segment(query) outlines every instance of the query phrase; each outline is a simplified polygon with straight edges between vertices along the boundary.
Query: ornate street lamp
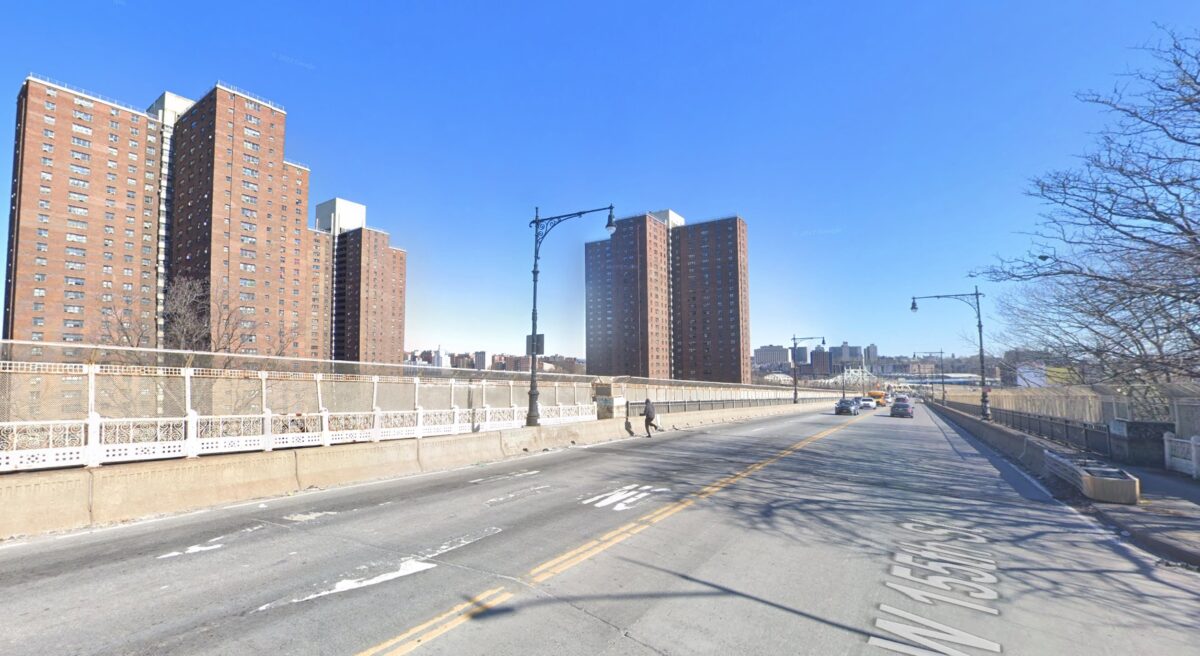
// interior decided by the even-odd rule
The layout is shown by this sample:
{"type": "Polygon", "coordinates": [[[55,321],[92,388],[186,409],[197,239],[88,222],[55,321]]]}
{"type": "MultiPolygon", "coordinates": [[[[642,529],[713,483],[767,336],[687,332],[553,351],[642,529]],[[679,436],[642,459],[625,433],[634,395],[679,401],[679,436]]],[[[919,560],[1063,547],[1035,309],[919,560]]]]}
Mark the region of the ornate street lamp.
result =
{"type": "Polygon", "coordinates": [[[979,292],[976,285],[974,292],[961,294],[950,294],[913,297],[910,309],[914,313],[918,311],[917,299],[952,299],[961,301],[972,307],[976,314],[979,339],[979,353],[981,396],[981,418],[985,420],[991,420],[989,397],[986,376],[986,369],[984,349],[980,299],[984,295],[979,292]]]}
{"type": "Polygon", "coordinates": [[[611,204],[609,206],[548,217],[540,217],[539,208],[535,208],[535,218],[528,224],[534,228],[534,256],[532,273],[533,283],[532,329],[527,341],[527,354],[530,358],[530,383],[528,412],[526,422],[526,426],[539,426],[540,413],[538,408],[537,367],[538,357],[544,349],[544,341],[537,332],[537,288],[539,273],[540,248],[545,237],[553,228],[564,221],[590,214],[607,210],[608,218],[605,228],[611,236],[615,231],[614,208],[611,204]]]}
{"type": "Polygon", "coordinates": [[[821,344],[825,345],[825,337],[797,337],[794,335],[792,339],[793,343],[793,350],[791,355],[792,365],[793,391],[793,403],[798,405],[798,388],[797,375],[796,350],[799,341],[804,341],[817,339],[821,339],[821,344]]]}

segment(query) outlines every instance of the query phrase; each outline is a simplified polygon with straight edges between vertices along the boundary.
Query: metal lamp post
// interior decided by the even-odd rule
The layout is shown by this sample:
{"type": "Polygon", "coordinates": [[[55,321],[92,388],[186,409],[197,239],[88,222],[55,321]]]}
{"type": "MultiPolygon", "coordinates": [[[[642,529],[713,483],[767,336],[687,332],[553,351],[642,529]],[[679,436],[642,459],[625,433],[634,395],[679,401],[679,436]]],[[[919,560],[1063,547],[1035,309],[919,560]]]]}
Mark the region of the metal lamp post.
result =
{"type": "Polygon", "coordinates": [[[986,368],[984,350],[980,298],[984,296],[975,285],[974,293],[950,294],[913,297],[910,309],[914,313],[918,311],[917,299],[952,299],[961,301],[972,307],[976,315],[979,340],[979,353],[981,396],[981,418],[986,421],[991,419],[989,398],[986,377],[986,368]]]}
{"type": "Polygon", "coordinates": [[[915,352],[913,354],[914,361],[918,355],[933,355],[935,354],[939,356],[940,379],[941,387],[941,394],[942,404],[945,404],[946,400],[945,368],[944,359],[944,351],[940,350],[939,351],[915,352]]]}
{"type": "Polygon", "coordinates": [[[819,337],[797,337],[794,335],[792,339],[793,343],[793,350],[791,355],[792,365],[793,391],[793,403],[798,405],[798,389],[797,374],[796,351],[799,341],[804,341],[817,339],[821,339],[821,344],[825,345],[825,339],[823,336],[819,337]]]}
{"type": "Polygon", "coordinates": [[[539,392],[537,386],[537,359],[543,349],[543,343],[537,331],[537,288],[539,273],[540,248],[545,237],[553,228],[564,221],[590,214],[607,210],[608,214],[606,229],[610,235],[616,231],[614,212],[614,206],[610,206],[547,217],[540,217],[539,208],[535,208],[535,217],[529,224],[534,230],[533,286],[532,329],[527,341],[527,353],[530,358],[530,382],[528,411],[526,425],[533,427],[539,426],[540,416],[538,402],[539,392]]]}

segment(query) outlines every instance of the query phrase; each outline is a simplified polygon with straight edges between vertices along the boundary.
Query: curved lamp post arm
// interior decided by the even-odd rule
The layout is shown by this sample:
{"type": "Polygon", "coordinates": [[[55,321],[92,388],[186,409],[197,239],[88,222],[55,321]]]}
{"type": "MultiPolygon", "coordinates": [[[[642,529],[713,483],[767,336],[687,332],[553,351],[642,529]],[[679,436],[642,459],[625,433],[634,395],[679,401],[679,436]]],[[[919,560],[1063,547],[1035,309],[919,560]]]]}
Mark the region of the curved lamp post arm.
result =
{"type": "Polygon", "coordinates": [[[910,309],[914,312],[918,312],[917,300],[926,299],[954,299],[965,303],[975,311],[979,338],[979,352],[981,399],[981,417],[985,420],[991,420],[990,405],[986,379],[986,369],[983,339],[983,330],[980,298],[984,296],[977,288],[971,293],[922,296],[913,296],[910,309]]]}
{"type": "Polygon", "coordinates": [[[539,394],[536,375],[538,354],[537,343],[537,287],[539,275],[538,263],[540,258],[540,249],[543,241],[552,229],[564,221],[603,211],[609,212],[606,228],[610,235],[615,232],[614,205],[547,217],[540,217],[540,208],[535,208],[535,218],[528,223],[534,230],[534,257],[532,273],[533,283],[533,299],[531,317],[532,326],[529,351],[530,369],[529,403],[526,421],[527,426],[540,426],[540,416],[538,400],[539,394]]]}

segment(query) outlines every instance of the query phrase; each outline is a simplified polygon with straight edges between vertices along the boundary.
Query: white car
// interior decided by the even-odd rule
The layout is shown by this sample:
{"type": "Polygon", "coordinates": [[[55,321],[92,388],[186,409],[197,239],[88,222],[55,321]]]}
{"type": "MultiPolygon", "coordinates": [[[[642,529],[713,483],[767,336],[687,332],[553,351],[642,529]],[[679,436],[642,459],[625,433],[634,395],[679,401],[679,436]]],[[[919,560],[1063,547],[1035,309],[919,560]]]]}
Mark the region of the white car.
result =
{"type": "Polygon", "coordinates": [[[868,397],[864,397],[860,399],[860,408],[865,409],[874,409],[877,407],[875,399],[868,397]]]}

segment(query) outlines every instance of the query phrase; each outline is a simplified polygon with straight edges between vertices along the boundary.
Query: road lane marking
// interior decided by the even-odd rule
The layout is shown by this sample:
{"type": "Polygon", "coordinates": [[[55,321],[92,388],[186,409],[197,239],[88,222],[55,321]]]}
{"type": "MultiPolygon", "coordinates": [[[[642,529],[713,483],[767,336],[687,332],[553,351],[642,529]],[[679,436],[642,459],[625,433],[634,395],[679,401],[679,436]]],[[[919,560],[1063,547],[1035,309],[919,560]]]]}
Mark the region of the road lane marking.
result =
{"type": "MultiPolygon", "coordinates": [[[[706,498],[753,473],[791,454],[860,420],[855,418],[803,439],[765,460],[752,464],[736,474],[725,477],[688,497],[667,505],[536,566],[528,572],[529,581],[538,584],[564,572],[661,521],[693,505],[697,499],[706,498]]],[[[495,588],[479,595],[426,622],[380,644],[361,652],[355,656],[374,656],[394,645],[416,636],[393,651],[387,652],[386,656],[399,656],[409,652],[513,597],[515,593],[509,592],[502,588],[495,588]]],[[[636,491],[637,485],[620,488],[613,492],[636,491]]],[[[593,503],[611,493],[590,498],[593,503]]]]}
{"type": "Polygon", "coordinates": [[[373,656],[407,639],[458,615],[471,608],[476,607],[492,597],[505,591],[505,587],[498,587],[484,592],[417,626],[401,634],[360,652],[355,656],[373,656]]]}
{"type": "MultiPolygon", "coordinates": [[[[581,563],[695,503],[696,499],[706,498],[781,459],[860,420],[853,419],[803,439],[767,459],[753,464],[734,474],[725,477],[686,498],[667,505],[585,544],[567,553],[537,566],[528,572],[532,583],[541,583],[581,563]]],[[[631,485],[617,491],[628,491],[631,485]]]]}
{"type": "MultiPolygon", "coordinates": [[[[998,584],[997,567],[991,552],[977,547],[989,543],[983,532],[972,527],[956,525],[937,520],[911,518],[897,524],[904,531],[921,536],[921,541],[899,541],[888,574],[904,582],[884,581],[886,587],[912,600],[934,608],[940,605],[958,606],[994,616],[1001,614],[998,609],[976,601],[995,601],[1001,597],[991,585],[998,584]]],[[[887,651],[916,655],[937,653],[964,656],[964,652],[943,643],[964,645],[997,653],[1002,652],[1000,644],[881,602],[878,611],[911,622],[906,623],[880,616],[874,620],[875,628],[904,639],[906,644],[877,635],[868,636],[867,644],[887,651]]]]}
{"type": "Polygon", "coordinates": [[[528,488],[490,499],[484,502],[484,506],[491,507],[532,496],[540,494],[544,491],[551,488],[549,484],[528,488]]]}
{"type": "Polygon", "coordinates": [[[654,493],[661,492],[669,492],[670,488],[662,487],[656,488],[651,485],[640,485],[635,483],[621,487],[617,489],[594,496],[582,501],[582,505],[591,505],[598,508],[612,506],[614,511],[621,511],[630,509],[654,493]]]}
{"type": "Polygon", "coordinates": [[[519,470],[517,471],[500,474],[471,480],[467,483],[474,484],[489,483],[498,481],[535,475],[540,473],[540,470],[519,470]]]}

